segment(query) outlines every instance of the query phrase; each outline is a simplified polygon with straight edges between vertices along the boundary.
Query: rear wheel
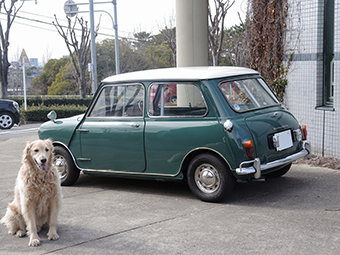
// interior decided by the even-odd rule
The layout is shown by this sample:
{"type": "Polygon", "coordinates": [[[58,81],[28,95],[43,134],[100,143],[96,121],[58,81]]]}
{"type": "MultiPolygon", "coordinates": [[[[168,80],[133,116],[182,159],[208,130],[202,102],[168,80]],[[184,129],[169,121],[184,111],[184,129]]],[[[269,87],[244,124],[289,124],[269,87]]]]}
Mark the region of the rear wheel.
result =
{"type": "Polygon", "coordinates": [[[195,157],[190,163],[188,167],[187,178],[189,187],[195,196],[196,196],[203,201],[210,202],[216,202],[220,201],[228,196],[232,191],[234,186],[235,180],[230,170],[224,161],[213,155],[208,153],[204,153],[195,157]]]}
{"type": "Polygon", "coordinates": [[[58,171],[60,177],[61,185],[66,186],[72,185],[78,180],[80,172],[78,168],[75,165],[69,153],[65,148],[59,146],[55,146],[57,147],[54,147],[54,154],[53,163],[58,171]]]}
{"type": "Polygon", "coordinates": [[[270,173],[264,176],[266,177],[273,178],[277,178],[282,176],[288,172],[290,170],[292,163],[291,163],[287,165],[274,172],[270,173]]]}

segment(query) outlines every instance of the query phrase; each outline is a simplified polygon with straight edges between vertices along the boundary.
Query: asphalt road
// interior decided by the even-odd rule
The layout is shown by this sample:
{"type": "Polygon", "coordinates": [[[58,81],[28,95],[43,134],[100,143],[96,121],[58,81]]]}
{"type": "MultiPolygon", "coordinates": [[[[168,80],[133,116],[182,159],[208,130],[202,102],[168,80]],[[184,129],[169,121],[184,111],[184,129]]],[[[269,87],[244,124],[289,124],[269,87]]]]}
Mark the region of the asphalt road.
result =
{"type": "MultiPolygon", "coordinates": [[[[237,184],[233,194],[227,202],[218,204],[201,202],[192,195],[185,183],[179,183],[118,179],[81,175],[75,186],[62,188],[63,194],[63,207],[59,217],[59,240],[47,241],[47,230],[43,230],[40,234],[42,242],[40,247],[28,247],[28,237],[18,238],[7,234],[6,226],[0,225],[0,254],[156,254],[205,254],[321,254],[340,254],[340,171],[302,165],[293,165],[292,169],[283,178],[256,181],[237,184]]],[[[14,184],[16,176],[21,164],[21,155],[27,141],[37,139],[37,134],[22,134],[0,141],[0,218],[5,214],[7,203],[12,201],[14,184]]]]}
{"type": "Polygon", "coordinates": [[[0,128],[0,141],[4,141],[9,139],[11,138],[24,136],[33,135],[37,134],[38,129],[41,124],[42,123],[36,122],[38,123],[33,123],[22,125],[16,126],[18,125],[13,126],[11,129],[1,130],[0,128]]]}

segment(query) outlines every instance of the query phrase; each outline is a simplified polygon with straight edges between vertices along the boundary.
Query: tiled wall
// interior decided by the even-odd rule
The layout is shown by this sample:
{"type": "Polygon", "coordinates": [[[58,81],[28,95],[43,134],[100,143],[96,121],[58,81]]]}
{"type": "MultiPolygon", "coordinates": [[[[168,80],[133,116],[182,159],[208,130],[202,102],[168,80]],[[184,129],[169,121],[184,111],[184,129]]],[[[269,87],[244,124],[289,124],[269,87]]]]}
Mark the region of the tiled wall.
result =
{"type": "Polygon", "coordinates": [[[290,0],[289,11],[287,39],[287,50],[294,51],[294,57],[290,69],[288,77],[288,85],[286,89],[285,105],[297,118],[302,125],[307,125],[308,133],[308,140],[311,141],[314,154],[340,158],[340,63],[340,0],[335,0],[334,48],[335,54],[335,60],[334,67],[335,73],[334,96],[334,106],[333,110],[316,109],[316,107],[321,105],[323,97],[322,76],[323,25],[323,10],[324,0],[290,0]]]}

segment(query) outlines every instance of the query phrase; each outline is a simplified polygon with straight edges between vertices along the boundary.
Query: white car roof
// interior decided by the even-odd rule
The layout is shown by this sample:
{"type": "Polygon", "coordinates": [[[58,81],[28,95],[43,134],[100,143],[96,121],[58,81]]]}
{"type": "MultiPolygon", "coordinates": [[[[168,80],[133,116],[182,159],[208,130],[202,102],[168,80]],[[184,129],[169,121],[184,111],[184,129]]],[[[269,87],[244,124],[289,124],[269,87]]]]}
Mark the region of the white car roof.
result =
{"type": "Polygon", "coordinates": [[[259,74],[259,73],[251,69],[241,67],[223,66],[217,67],[181,67],[175,68],[153,69],[149,70],[126,73],[121,74],[108,77],[102,81],[106,83],[128,81],[142,81],[161,80],[165,81],[178,80],[204,80],[209,79],[226,77],[244,75],[249,75],[259,74]]]}

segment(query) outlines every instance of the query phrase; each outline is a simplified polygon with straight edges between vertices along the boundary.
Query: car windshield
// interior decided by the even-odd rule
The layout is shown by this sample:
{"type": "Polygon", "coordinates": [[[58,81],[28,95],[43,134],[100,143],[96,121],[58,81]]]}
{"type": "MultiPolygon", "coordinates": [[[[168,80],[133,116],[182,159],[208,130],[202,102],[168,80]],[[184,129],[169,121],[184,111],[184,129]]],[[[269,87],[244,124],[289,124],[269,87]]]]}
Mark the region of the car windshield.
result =
{"type": "Polygon", "coordinates": [[[265,82],[261,79],[244,79],[242,80],[238,80],[219,83],[219,87],[232,109],[238,112],[242,112],[255,109],[272,106],[281,104],[265,82]]]}

